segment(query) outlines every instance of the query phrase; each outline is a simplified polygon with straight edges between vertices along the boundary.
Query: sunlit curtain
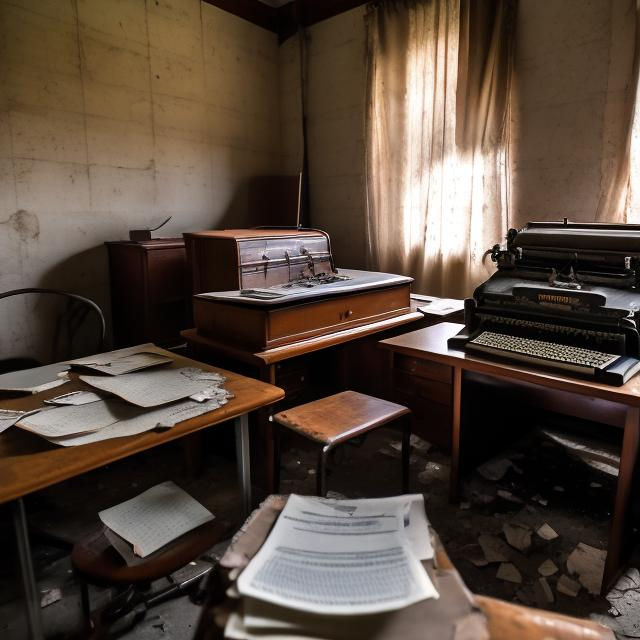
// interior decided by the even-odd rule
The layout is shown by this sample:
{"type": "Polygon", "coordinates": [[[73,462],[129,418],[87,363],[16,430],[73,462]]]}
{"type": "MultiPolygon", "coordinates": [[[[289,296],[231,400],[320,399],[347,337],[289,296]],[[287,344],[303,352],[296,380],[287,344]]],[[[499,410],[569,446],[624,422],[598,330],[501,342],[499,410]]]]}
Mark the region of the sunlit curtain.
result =
{"type": "Polygon", "coordinates": [[[366,119],[368,258],[371,269],[411,275],[415,279],[414,290],[435,295],[463,297],[472,293],[474,286],[489,275],[491,268],[483,263],[483,253],[507,232],[506,126],[516,0],[407,0],[375,3],[368,12],[368,90],[366,119]]]}

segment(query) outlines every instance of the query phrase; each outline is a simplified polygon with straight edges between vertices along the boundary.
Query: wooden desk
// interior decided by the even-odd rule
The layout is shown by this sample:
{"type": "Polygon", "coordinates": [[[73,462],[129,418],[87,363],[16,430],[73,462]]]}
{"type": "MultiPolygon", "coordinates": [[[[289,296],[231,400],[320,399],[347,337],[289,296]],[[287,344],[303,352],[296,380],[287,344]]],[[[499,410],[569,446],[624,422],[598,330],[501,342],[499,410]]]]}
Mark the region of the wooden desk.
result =
{"type": "MultiPolygon", "coordinates": [[[[0,504],[13,502],[14,526],[25,593],[30,633],[32,638],[43,638],[40,614],[40,600],[30,556],[27,524],[23,496],[115,461],[229,420],[235,420],[238,474],[245,516],[249,511],[251,504],[251,492],[248,414],[283,398],[285,392],[271,385],[160,350],[175,360],[171,367],[195,366],[210,371],[218,371],[227,377],[226,388],[236,396],[221,408],[179,423],[171,429],[160,432],[151,431],[130,437],[112,439],[76,447],[59,447],[14,426],[0,436],[0,504]]],[[[0,408],[27,410],[42,406],[42,401],[67,392],[87,387],[72,374],[72,382],[35,395],[0,401],[0,408]]]]}
{"type": "Polygon", "coordinates": [[[409,357],[415,359],[416,365],[448,367],[452,391],[451,414],[451,452],[452,458],[450,484],[451,500],[457,500],[459,488],[460,432],[462,406],[464,402],[462,382],[465,373],[472,372],[522,385],[527,393],[532,394],[540,408],[581,416],[588,415],[591,420],[599,421],[624,429],[621,459],[602,590],[606,591],[616,580],[631,552],[633,540],[629,506],[636,497],[633,487],[640,446],[640,376],[635,376],[623,387],[615,387],[487,360],[482,360],[448,348],[446,341],[463,327],[459,324],[443,323],[382,341],[381,345],[393,352],[394,360],[409,357]]]}

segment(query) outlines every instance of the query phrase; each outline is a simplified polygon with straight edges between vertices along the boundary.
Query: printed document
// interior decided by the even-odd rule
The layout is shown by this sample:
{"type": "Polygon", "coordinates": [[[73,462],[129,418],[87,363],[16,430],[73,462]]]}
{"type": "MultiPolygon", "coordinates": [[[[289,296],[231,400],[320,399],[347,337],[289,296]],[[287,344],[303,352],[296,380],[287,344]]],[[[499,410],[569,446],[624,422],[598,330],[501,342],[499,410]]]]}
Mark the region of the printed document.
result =
{"type": "Polygon", "coordinates": [[[427,598],[437,598],[438,594],[422,565],[412,550],[404,531],[404,502],[389,505],[382,510],[363,505],[361,513],[347,502],[342,509],[333,504],[323,505],[319,499],[292,495],[262,548],[238,578],[238,589],[241,595],[259,599],[278,605],[313,613],[320,611],[324,614],[343,615],[368,614],[399,609],[427,598]]]}
{"type": "Polygon", "coordinates": [[[117,534],[133,545],[134,553],[141,557],[147,556],[185,533],[205,523],[214,519],[214,515],[196,500],[172,482],[168,481],[155,486],[132,499],[98,513],[103,523],[117,534]]]}
{"type": "Polygon", "coordinates": [[[172,358],[157,352],[157,347],[150,343],[144,344],[73,360],[67,362],[68,365],[92,369],[104,373],[115,376],[173,362],[172,358]]]}
{"type": "Polygon", "coordinates": [[[183,399],[225,382],[224,376],[216,373],[189,367],[187,368],[149,370],[108,377],[83,375],[80,379],[93,387],[113,394],[135,405],[143,407],[153,407],[183,399]]]}

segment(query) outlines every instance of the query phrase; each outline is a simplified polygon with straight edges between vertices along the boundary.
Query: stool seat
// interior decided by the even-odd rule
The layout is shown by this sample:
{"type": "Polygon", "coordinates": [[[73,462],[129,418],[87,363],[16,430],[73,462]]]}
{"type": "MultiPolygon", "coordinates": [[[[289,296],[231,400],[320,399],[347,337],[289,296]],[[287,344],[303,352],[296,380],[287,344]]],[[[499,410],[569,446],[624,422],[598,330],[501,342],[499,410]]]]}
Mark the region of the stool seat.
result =
{"type": "MultiPolygon", "coordinates": [[[[402,450],[403,474],[403,490],[408,486],[409,443],[410,430],[409,409],[401,405],[353,391],[346,391],[279,412],[273,416],[274,422],[318,443],[323,445],[317,470],[318,494],[325,495],[325,472],[326,454],[334,446],[403,417],[404,428],[402,450]]],[[[275,468],[276,472],[275,487],[279,489],[279,437],[276,433],[277,440],[275,468]]]]}
{"type": "Polygon", "coordinates": [[[346,391],[277,413],[273,419],[278,423],[297,432],[310,439],[323,444],[336,444],[383,425],[410,413],[409,409],[401,405],[353,391],[346,391]]]}

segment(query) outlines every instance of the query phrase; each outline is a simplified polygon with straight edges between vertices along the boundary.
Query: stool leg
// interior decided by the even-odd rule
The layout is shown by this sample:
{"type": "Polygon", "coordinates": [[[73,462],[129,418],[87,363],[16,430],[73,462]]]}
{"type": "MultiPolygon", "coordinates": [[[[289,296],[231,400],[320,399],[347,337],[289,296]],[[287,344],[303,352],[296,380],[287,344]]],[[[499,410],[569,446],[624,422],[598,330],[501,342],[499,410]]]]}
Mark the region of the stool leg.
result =
{"type": "Polygon", "coordinates": [[[326,493],[326,465],[328,454],[330,450],[330,445],[325,445],[322,449],[319,455],[317,470],[316,474],[317,478],[317,496],[324,497],[326,493]]]}
{"type": "Polygon", "coordinates": [[[403,493],[409,493],[410,453],[411,415],[405,415],[402,420],[403,435],[402,440],[402,489],[403,493]]]}
{"type": "Polygon", "coordinates": [[[274,459],[273,480],[274,490],[275,494],[280,493],[281,467],[281,429],[279,425],[274,422],[273,425],[274,451],[274,459]]]}
{"type": "Polygon", "coordinates": [[[84,579],[80,578],[81,598],[81,605],[84,618],[84,625],[86,630],[91,630],[91,615],[90,600],[88,584],[84,579]]]}

